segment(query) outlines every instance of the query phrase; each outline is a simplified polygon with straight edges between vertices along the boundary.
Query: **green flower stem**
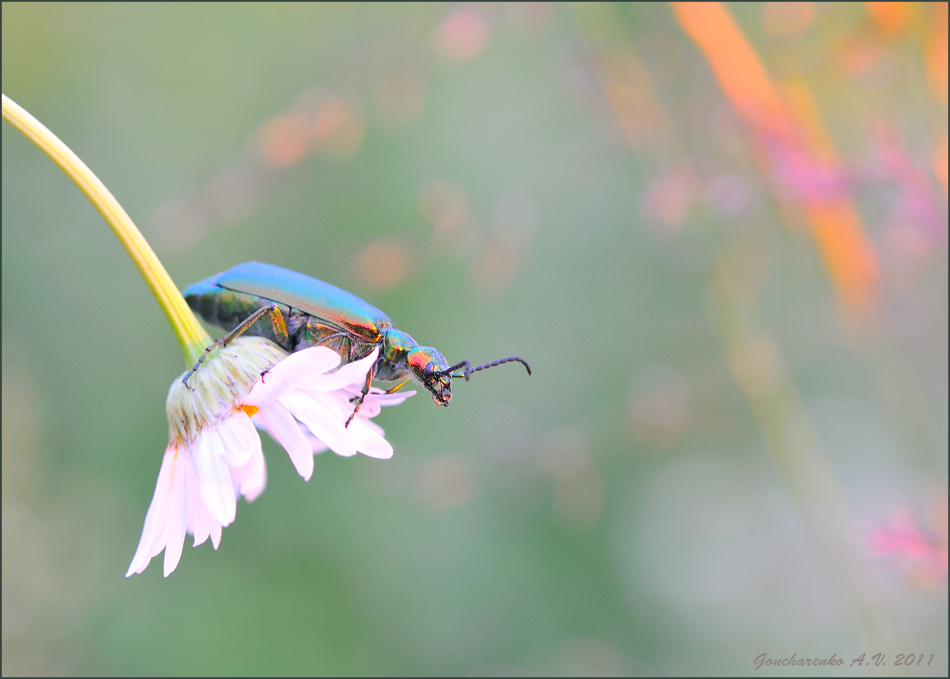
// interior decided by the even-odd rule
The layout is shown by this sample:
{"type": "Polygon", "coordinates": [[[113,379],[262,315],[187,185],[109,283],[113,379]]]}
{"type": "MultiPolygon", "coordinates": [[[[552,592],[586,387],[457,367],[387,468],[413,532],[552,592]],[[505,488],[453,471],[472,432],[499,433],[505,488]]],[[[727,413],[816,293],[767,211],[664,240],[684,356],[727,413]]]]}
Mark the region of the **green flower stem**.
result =
{"type": "Polygon", "coordinates": [[[153,251],[125,211],[111,193],[89,168],[56,136],[24,109],[3,94],[2,99],[3,118],[31,141],[53,161],[76,185],[90,201],[113,231],[139,270],[166,316],[182,347],[187,367],[192,366],[212,339],[199,323],[153,251]]]}

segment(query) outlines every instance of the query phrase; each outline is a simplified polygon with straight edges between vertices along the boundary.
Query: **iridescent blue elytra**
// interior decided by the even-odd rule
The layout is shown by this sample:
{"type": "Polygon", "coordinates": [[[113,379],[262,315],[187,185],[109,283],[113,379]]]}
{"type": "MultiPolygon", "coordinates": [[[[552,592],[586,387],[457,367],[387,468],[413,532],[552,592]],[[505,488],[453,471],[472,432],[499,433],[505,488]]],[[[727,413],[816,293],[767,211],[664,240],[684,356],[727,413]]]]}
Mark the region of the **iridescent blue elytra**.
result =
{"type": "Polygon", "coordinates": [[[207,322],[232,332],[208,348],[197,364],[183,379],[184,384],[213,348],[227,343],[243,332],[269,338],[289,352],[315,346],[326,346],[337,352],[345,363],[361,359],[379,347],[379,356],[369,373],[353,414],[357,411],[373,380],[400,381],[391,391],[398,389],[412,376],[431,392],[435,403],[447,407],[451,399],[451,379],[456,376],[468,379],[472,373],[511,361],[521,362],[531,374],[530,366],[520,357],[511,357],[473,368],[465,360],[451,367],[438,349],[418,345],[407,333],[398,330],[386,314],[354,295],[332,285],[281,267],[257,262],[246,262],[188,287],[183,294],[190,307],[207,322]]]}

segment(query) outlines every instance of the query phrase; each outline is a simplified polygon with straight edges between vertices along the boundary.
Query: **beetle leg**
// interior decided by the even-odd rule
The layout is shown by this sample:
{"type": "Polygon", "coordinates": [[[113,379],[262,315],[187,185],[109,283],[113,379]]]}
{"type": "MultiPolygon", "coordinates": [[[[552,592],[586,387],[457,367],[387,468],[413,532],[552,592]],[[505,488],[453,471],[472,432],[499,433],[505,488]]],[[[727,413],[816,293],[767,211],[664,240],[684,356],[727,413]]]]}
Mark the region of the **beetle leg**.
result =
{"type": "MultiPolygon", "coordinates": [[[[328,345],[332,340],[339,340],[337,346],[341,349],[339,350],[333,349],[342,355],[343,340],[348,340],[347,334],[343,332],[336,332],[321,339],[317,344],[317,346],[325,346],[332,349],[334,348],[328,345]]],[[[349,351],[347,348],[347,355],[349,355],[349,351]]]]}
{"type": "Polygon", "coordinates": [[[394,386],[390,388],[385,391],[386,394],[390,394],[394,393],[403,387],[410,379],[412,375],[408,375],[394,386]]]}
{"type": "Polygon", "coordinates": [[[275,335],[287,337],[287,330],[286,323],[276,303],[260,308],[252,314],[224,337],[217,340],[206,348],[193,368],[184,375],[181,382],[190,390],[187,381],[192,374],[197,371],[210,352],[219,347],[223,347],[245,332],[256,322],[266,314],[270,314],[274,327],[275,335]]]}
{"type": "Polygon", "coordinates": [[[396,392],[406,385],[409,381],[412,375],[407,376],[392,387],[391,387],[384,392],[386,394],[391,394],[396,392]]]}
{"type": "Polygon", "coordinates": [[[375,365],[369,369],[366,376],[366,380],[360,395],[356,401],[355,407],[345,424],[344,427],[347,428],[359,410],[364,400],[370,389],[375,372],[375,365]]]}

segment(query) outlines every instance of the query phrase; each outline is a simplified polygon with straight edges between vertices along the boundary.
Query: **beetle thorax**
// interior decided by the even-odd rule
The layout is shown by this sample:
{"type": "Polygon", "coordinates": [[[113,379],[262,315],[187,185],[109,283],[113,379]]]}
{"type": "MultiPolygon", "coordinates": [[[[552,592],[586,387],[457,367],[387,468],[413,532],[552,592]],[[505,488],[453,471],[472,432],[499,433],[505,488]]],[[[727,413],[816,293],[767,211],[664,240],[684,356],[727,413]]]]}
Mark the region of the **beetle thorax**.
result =
{"type": "Polygon", "coordinates": [[[409,351],[418,347],[417,342],[405,332],[392,328],[388,328],[383,331],[382,340],[381,355],[391,362],[405,364],[407,360],[407,355],[409,351]]]}

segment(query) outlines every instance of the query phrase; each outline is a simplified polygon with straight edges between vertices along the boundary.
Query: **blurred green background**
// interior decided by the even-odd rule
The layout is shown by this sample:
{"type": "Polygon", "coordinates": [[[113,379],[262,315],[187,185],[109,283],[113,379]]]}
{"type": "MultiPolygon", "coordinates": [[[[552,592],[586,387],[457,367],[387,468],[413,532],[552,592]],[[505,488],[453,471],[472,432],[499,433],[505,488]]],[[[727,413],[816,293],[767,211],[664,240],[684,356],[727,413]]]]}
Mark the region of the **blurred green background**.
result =
{"type": "MultiPolygon", "coordinates": [[[[167,440],[163,399],[184,364],[173,335],[136,271],[95,210],[59,170],[7,123],[2,130],[3,674],[753,674],[755,656],[844,657],[841,675],[872,672],[848,663],[860,654],[884,653],[884,674],[947,674],[947,5],[741,4],[700,11],[663,5],[2,4],[2,90],[65,141],[114,192],[181,288],[246,260],[268,261],[335,283],[386,311],[401,329],[455,361],[525,356],[535,375],[507,365],[457,385],[448,410],[420,395],[378,417],[396,451],[390,461],[319,455],[312,481],[303,484],[283,450],[267,439],[268,488],[255,503],[242,502],[218,549],[186,546],[178,570],[163,580],[160,556],[143,574],[126,579],[167,440]],[[893,667],[897,653],[924,655],[919,668],[893,667]]],[[[782,673],[826,674],[828,669],[781,668],[782,673]]]]}

